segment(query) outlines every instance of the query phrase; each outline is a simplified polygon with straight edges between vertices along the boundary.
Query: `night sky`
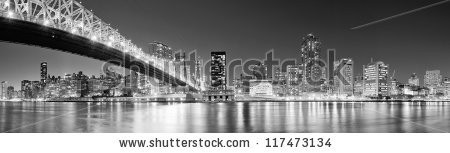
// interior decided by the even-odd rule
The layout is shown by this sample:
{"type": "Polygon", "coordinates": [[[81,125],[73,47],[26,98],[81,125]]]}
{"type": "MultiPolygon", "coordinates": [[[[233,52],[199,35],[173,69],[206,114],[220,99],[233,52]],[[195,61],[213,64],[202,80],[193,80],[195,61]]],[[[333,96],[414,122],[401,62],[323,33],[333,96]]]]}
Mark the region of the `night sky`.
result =
{"type": "MultiPolygon", "coordinates": [[[[441,1],[439,0],[364,0],[250,0],[81,0],[82,4],[112,26],[143,49],[147,49],[147,43],[157,41],[165,43],[175,49],[181,49],[185,51],[197,50],[204,59],[209,58],[210,51],[221,50],[227,51],[228,59],[235,58],[263,58],[266,51],[274,49],[276,58],[298,58],[302,36],[312,33],[320,38],[322,43],[322,57],[326,60],[325,51],[329,48],[337,49],[337,58],[351,57],[355,60],[355,74],[361,74],[363,64],[369,63],[371,58],[383,61],[390,65],[390,70],[396,70],[396,76],[400,81],[405,82],[413,72],[418,74],[423,84],[423,76],[426,70],[440,69],[444,76],[450,76],[450,27],[450,2],[417,12],[356,30],[349,30],[353,27],[441,1]]],[[[0,81],[8,81],[18,89],[20,80],[39,80],[39,63],[46,60],[49,65],[49,74],[54,75],[83,71],[89,75],[100,75],[102,62],[61,52],[30,46],[6,43],[0,43],[1,54],[0,59],[0,81]]]]}

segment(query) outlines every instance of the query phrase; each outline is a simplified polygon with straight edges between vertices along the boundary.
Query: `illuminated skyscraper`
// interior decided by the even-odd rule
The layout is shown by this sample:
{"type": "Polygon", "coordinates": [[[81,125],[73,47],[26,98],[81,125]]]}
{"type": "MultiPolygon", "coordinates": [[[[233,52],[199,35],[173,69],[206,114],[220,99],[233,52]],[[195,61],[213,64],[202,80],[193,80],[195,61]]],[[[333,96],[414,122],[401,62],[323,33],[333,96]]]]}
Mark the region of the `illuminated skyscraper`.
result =
{"type": "Polygon", "coordinates": [[[329,85],[334,85],[334,78],[333,74],[334,70],[334,63],[336,60],[335,50],[329,50],[328,53],[328,81],[329,85]]]}
{"type": "Polygon", "coordinates": [[[379,97],[388,96],[388,74],[389,66],[380,61],[376,62],[373,62],[363,66],[364,75],[363,82],[363,95],[369,97],[379,97]]]}
{"type": "Polygon", "coordinates": [[[341,74],[334,74],[334,81],[335,93],[342,95],[353,95],[354,93],[354,81],[353,64],[354,64],[353,60],[348,58],[349,59],[342,59],[339,61],[335,61],[334,64],[334,69],[337,70],[342,65],[343,67],[339,70],[336,72],[341,74]]]}
{"type": "Polygon", "coordinates": [[[301,65],[289,65],[287,66],[286,75],[287,89],[288,91],[286,92],[290,95],[299,95],[301,91],[302,80],[303,76],[303,66],[301,65]]]}
{"type": "Polygon", "coordinates": [[[308,34],[307,36],[303,38],[303,41],[301,45],[301,62],[300,64],[304,66],[304,79],[301,80],[311,83],[311,81],[315,82],[315,84],[310,84],[308,91],[311,90],[316,90],[316,89],[321,87],[323,84],[326,78],[326,68],[325,70],[326,65],[317,65],[320,64],[320,59],[321,43],[319,40],[319,38],[311,34],[308,34]]]}
{"type": "Polygon", "coordinates": [[[194,81],[197,86],[201,89],[203,90],[205,89],[204,85],[205,85],[204,77],[203,60],[199,57],[198,56],[195,62],[195,70],[194,75],[195,81],[194,81]]]}
{"type": "Polygon", "coordinates": [[[7,95],[7,82],[6,81],[2,81],[1,84],[1,88],[0,99],[6,99],[7,95]]]}
{"type": "Polygon", "coordinates": [[[220,51],[222,52],[211,52],[211,86],[217,89],[221,90],[225,90],[226,88],[227,83],[226,76],[226,52],[220,51]]]}
{"type": "Polygon", "coordinates": [[[304,64],[308,63],[314,60],[318,60],[320,55],[320,46],[321,44],[318,37],[316,37],[312,34],[308,34],[307,36],[303,38],[303,41],[301,47],[301,63],[304,64]]]}
{"type": "Polygon", "coordinates": [[[47,69],[47,62],[42,62],[40,66],[40,70],[41,82],[40,82],[43,89],[46,85],[47,81],[47,72],[48,74],[47,69]]]}

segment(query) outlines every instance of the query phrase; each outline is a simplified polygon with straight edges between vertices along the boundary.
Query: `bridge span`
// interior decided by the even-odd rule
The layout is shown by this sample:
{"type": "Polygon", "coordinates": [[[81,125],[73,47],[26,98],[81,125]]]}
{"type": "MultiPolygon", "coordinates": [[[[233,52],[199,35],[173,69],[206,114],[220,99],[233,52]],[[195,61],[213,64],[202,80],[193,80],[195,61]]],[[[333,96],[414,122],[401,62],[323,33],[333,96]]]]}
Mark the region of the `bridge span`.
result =
{"type": "Polygon", "coordinates": [[[166,59],[162,59],[145,53],[138,47],[119,33],[118,30],[113,28],[84,7],[79,3],[73,0],[0,0],[0,41],[43,47],[91,58],[107,62],[130,69],[136,67],[138,72],[176,86],[188,86],[190,91],[198,91],[199,87],[183,76],[176,72],[171,67],[175,67],[173,62],[166,59]],[[167,65],[157,63],[167,63],[167,65]]]}

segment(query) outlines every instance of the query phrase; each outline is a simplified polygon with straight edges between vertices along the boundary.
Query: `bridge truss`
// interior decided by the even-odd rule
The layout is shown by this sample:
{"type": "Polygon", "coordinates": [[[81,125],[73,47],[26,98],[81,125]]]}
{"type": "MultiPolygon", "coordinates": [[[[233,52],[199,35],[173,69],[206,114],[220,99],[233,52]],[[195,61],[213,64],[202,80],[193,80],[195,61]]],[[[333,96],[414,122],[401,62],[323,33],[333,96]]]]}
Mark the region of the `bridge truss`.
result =
{"type": "Polygon", "coordinates": [[[13,19],[21,20],[40,24],[47,27],[54,28],[68,32],[72,34],[81,36],[96,42],[116,49],[130,55],[147,63],[153,62],[156,68],[164,71],[170,75],[175,77],[185,82],[190,86],[195,87],[191,80],[184,77],[183,75],[177,76],[174,70],[174,66],[173,61],[156,57],[145,53],[136,45],[119,33],[117,29],[112,28],[109,24],[105,22],[98,17],[91,11],[87,9],[80,3],[74,0],[0,0],[0,16],[13,19]],[[163,67],[166,66],[159,63],[169,63],[169,69],[163,67]]]}

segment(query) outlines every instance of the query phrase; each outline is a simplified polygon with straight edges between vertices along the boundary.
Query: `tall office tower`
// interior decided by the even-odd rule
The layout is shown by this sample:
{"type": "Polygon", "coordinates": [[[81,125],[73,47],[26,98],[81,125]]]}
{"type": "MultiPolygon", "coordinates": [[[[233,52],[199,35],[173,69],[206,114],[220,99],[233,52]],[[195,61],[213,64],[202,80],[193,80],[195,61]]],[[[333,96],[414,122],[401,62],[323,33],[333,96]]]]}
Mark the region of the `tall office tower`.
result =
{"type": "Polygon", "coordinates": [[[211,52],[211,86],[217,89],[222,90],[226,90],[227,81],[226,78],[226,52],[222,51],[218,51],[220,52],[211,52]]]}
{"type": "Polygon", "coordinates": [[[430,89],[430,94],[436,94],[436,89],[441,85],[442,81],[442,75],[440,74],[440,70],[434,70],[430,71],[426,71],[426,73],[424,77],[424,86],[430,89]]]}
{"type": "Polygon", "coordinates": [[[353,67],[354,63],[352,59],[348,58],[345,58],[334,62],[334,69],[336,70],[340,68],[341,69],[336,72],[341,74],[334,74],[334,83],[335,93],[341,95],[353,95],[354,93],[354,76],[353,67]],[[342,65],[342,68],[338,67],[342,65]]]}
{"type": "MultiPolygon", "coordinates": [[[[311,34],[308,34],[307,36],[303,38],[303,41],[301,45],[301,63],[305,68],[304,75],[305,79],[304,80],[309,83],[309,81],[319,82],[319,84],[323,84],[324,82],[323,78],[324,79],[326,79],[326,72],[324,68],[317,65],[319,60],[320,60],[320,50],[321,50],[319,38],[311,34]]],[[[311,89],[317,88],[318,83],[313,85],[311,89]]]]}
{"type": "Polygon", "coordinates": [[[418,76],[417,77],[416,73],[413,73],[409,79],[408,80],[408,84],[412,86],[420,86],[420,82],[418,76]]]}
{"type": "Polygon", "coordinates": [[[204,82],[203,78],[204,74],[203,65],[203,59],[202,61],[201,57],[197,57],[196,61],[195,62],[195,71],[194,73],[195,83],[200,89],[204,89],[204,85],[203,87],[204,82]]]}
{"type": "Polygon", "coordinates": [[[288,94],[293,95],[299,95],[301,91],[300,91],[302,83],[303,73],[303,66],[299,65],[289,65],[287,66],[286,75],[287,76],[286,78],[288,94]]]}
{"type": "Polygon", "coordinates": [[[21,80],[21,90],[23,94],[23,97],[27,99],[31,98],[32,96],[32,85],[31,81],[27,80],[23,80],[22,82],[21,80]]]}
{"type": "Polygon", "coordinates": [[[147,54],[152,55],[156,57],[165,59],[170,60],[174,60],[174,54],[171,48],[168,46],[162,43],[158,42],[154,42],[149,44],[149,49],[147,53],[147,54]]]}
{"type": "Polygon", "coordinates": [[[278,95],[285,95],[285,94],[287,91],[287,83],[286,72],[283,72],[281,67],[275,67],[274,71],[274,75],[272,80],[274,89],[274,93],[278,95]]]}
{"type": "Polygon", "coordinates": [[[48,74],[47,67],[47,62],[42,62],[40,65],[40,71],[41,81],[41,85],[42,89],[46,86],[47,80],[47,72],[48,74]]]}
{"type": "Polygon", "coordinates": [[[303,41],[301,45],[301,64],[305,64],[309,62],[314,60],[318,60],[320,55],[320,46],[321,44],[318,37],[313,36],[315,35],[309,34],[307,36],[303,38],[303,41]]]}
{"type": "Polygon", "coordinates": [[[1,89],[0,95],[0,99],[6,99],[7,95],[6,97],[7,93],[7,82],[6,81],[2,81],[1,83],[1,87],[0,91],[1,89]]]}
{"type": "Polygon", "coordinates": [[[379,97],[388,96],[388,74],[389,66],[384,63],[380,61],[376,61],[378,62],[373,62],[363,66],[364,75],[363,82],[363,95],[369,97],[379,97]]]}
{"type": "Polygon", "coordinates": [[[442,85],[443,89],[443,92],[445,96],[446,96],[450,95],[450,78],[446,77],[443,79],[442,85]]]}
{"type": "Polygon", "coordinates": [[[358,75],[354,77],[354,95],[357,96],[361,96],[363,93],[363,78],[365,78],[361,75],[358,75]]]}
{"type": "Polygon", "coordinates": [[[336,56],[335,52],[337,51],[334,50],[328,50],[328,62],[327,60],[328,64],[328,82],[330,86],[333,86],[334,85],[333,81],[334,83],[334,74],[333,76],[334,68],[334,63],[336,60],[336,56]]]}

